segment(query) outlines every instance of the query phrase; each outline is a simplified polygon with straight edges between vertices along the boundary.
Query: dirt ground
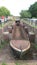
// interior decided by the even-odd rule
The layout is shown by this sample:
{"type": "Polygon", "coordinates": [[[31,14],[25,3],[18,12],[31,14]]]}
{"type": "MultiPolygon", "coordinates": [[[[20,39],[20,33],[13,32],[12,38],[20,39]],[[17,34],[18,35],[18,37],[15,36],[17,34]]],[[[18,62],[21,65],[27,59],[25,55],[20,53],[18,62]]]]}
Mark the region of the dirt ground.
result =
{"type": "MultiPolygon", "coordinates": [[[[28,61],[18,60],[20,61],[16,61],[10,62],[8,64],[8,62],[4,64],[9,65],[37,65],[37,61],[33,60],[35,61],[28,61]]],[[[2,63],[0,63],[0,65],[2,65],[2,63]]]]}

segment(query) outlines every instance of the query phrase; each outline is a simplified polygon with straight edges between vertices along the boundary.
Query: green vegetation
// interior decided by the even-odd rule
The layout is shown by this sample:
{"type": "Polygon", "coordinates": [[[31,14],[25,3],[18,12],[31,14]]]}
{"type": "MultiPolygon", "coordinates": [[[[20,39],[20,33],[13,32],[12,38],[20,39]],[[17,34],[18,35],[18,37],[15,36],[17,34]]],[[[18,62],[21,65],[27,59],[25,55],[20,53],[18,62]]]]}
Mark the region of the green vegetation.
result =
{"type": "MultiPolygon", "coordinates": [[[[22,63],[18,64],[20,63],[14,63],[16,64],[11,63],[11,65],[37,65],[37,63],[28,63],[24,62],[22,63]]],[[[8,64],[3,62],[2,65],[10,65],[8,62],[8,64]]]]}
{"type": "Polygon", "coordinates": [[[36,17],[37,19],[37,2],[36,2],[30,6],[29,10],[32,15],[32,17],[36,17]]]}
{"type": "Polygon", "coordinates": [[[2,26],[2,24],[0,24],[0,29],[2,26]]]}
{"type": "Polygon", "coordinates": [[[5,24],[3,22],[1,25],[0,23],[0,28],[3,28],[5,24]]]}
{"type": "Polygon", "coordinates": [[[2,65],[7,65],[7,64],[3,62],[2,65]]]}
{"type": "Polygon", "coordinates": [[[0,10],[0,16],[9,16],[10,15],[10,11],[6,8],[5,7],[1,7],[0,10]]]}
{"type": "Polygon", "coordinates": [[[30,6],[28,10],[22,10],[20,13],[20,17],[23,18],[31,18],[32,17],[37,18],[37,2],[36,2],[30,6]]]}
{"type": "Polygon", "coordinates": [[[4,48],[9,42],[10,41],[2,40],[1,39],[0,48],[0,49],[4,48]]]}
{"type": "Polygon", "coordinates": [[[35,49],[37,49],[37,44],[34,45],[35,49]]]}
{"type": "Polygon", "coordinates": [[[15,65],[29,65],[26,63],[17,63],[19,62],[15,63],[15,65]]]}
{"type": "Polygon", "coordinates": [[[31,13],[28,11],[22,10],[20,13],[21,16],[19,17],[24,18],[31,18],[31,13]]]}
{"type": "Polygon", "coordinates": [[[19,65],[19,63],[16,63],[14,64],[19,65]]]}

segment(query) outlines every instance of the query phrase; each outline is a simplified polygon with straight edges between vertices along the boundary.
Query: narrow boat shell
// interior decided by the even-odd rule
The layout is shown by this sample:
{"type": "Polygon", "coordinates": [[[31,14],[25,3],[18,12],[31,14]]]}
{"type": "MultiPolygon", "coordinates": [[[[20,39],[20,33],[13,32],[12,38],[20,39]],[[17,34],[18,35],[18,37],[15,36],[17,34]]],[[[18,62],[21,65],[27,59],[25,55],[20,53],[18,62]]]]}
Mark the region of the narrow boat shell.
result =
{"type": "Polygon", "coordinates": [[[23,51],[21,52],[24,52],[30,49],[30,42],[26,40],[11,40],[10,43],[11,48],[12,48],[17,51],[19,52],[23,51]]]}

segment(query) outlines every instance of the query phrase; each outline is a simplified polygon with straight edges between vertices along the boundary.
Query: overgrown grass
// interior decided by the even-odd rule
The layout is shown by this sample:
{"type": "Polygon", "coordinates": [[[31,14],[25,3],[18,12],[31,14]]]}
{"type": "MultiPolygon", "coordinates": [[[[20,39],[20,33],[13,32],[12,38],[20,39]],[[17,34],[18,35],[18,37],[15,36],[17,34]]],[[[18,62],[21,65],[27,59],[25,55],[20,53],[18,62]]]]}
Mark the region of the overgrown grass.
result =
{"type": "Polygon", "coordinates": [[[37,49],[37,44],[34,45],[35,49],[37,49]]]}
{"type": "Polygon", "coordinates": [[[3,65],[7,65],[4,61],[2,64],[3,65]]]}
{"type": "MultiPolygon", "coordinates": [[[[30,64],[24,63],[16,63],[13,65],[28,65],[30,64]]],[[[2,65],[10,65],[8,64],[7,64],[4,62],[3,61],[2,65]]],[[[12,64],[11,63],[11,65],[12,65],[12,64]]]]}
{"type": "Polygon", "coordinates": [[[19,65],[17,62],[16,65],[19,65]]]}
{"type": "MultiPolygon", "coordinates": [[[[37,63],[27,63],[23,62],[25,63],[20,63],[20,64],[18,63],[14,64],[10,64],[13,65],[37,65],[37,63]]],[[[10,65],[8,62],[8,64],[4,62],[3,61],[2,65],[10,65]]]]}
{"type": "Polygon", "coordinates": [[[2,41],[1,39],[0,48],[1,49],[3,48],[10,42],[5,40],[2,41]]]}
{"type": "Polygon", "coordinates": [[[0,26],[1,29],[4,25],[4,23],[1,23],[0,26]]]}
{"type": "Polygon", "coordinates": [[[16,62],[15,65],[29,65],[26,63],[20,63],[16,62]]]}
{"type": "Polygon", "coordinates": [[[2,24],[0,24],[0,29],[2,26],[2,24]]]}

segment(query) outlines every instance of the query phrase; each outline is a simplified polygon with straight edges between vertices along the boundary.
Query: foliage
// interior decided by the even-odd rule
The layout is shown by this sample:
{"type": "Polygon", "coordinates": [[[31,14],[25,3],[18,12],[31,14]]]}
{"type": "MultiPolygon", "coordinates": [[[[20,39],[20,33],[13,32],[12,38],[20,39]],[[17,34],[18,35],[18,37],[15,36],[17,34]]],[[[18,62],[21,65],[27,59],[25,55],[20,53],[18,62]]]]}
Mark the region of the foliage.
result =
{"type": "Polygon", "coordinates": [[[34,3],[34,4],[30,6],[29,10],[32,15],[32,17],[37,17],[37,2],[34,3]]]}
{"type": "Polygon", "coordinates": [[[9,42],[10,41],[2,40],[1,39],[0,48],[0,49],[4,48],[9,42]]]}
{"type": "Polygon", "coordinates": [[[10,11],[6,8],[5,7],[1,7],[0,10],[0,16],[6,16],[10,15],[10,11]]]}
{"type": "Polygon", "coordinates": [[[36,2],[30,6],[28,12],[27,10],[23,10],[20,12],[21,18],[28,18],[32,17],[37,18],[37,2],[36,2]]]}
{"type": "Polygon", "coordinates": [[[29,11],[23,10],[20,12],[21,18],[30,18],[31,17],[31,13],[29,11]]]}
{"type": "Polygon", "coordinates": [[[15,64],[18,65],[18,63],[15,64]]]}
{"type": "Polygon", "coordinates": [[[37,44],[34,45],[35,49],[37,49],[37,44]]]}
{"type": "Polygon", "coordinates": [[[3,62],[2,65],[7,65],[7,64],[3,62]]]}

